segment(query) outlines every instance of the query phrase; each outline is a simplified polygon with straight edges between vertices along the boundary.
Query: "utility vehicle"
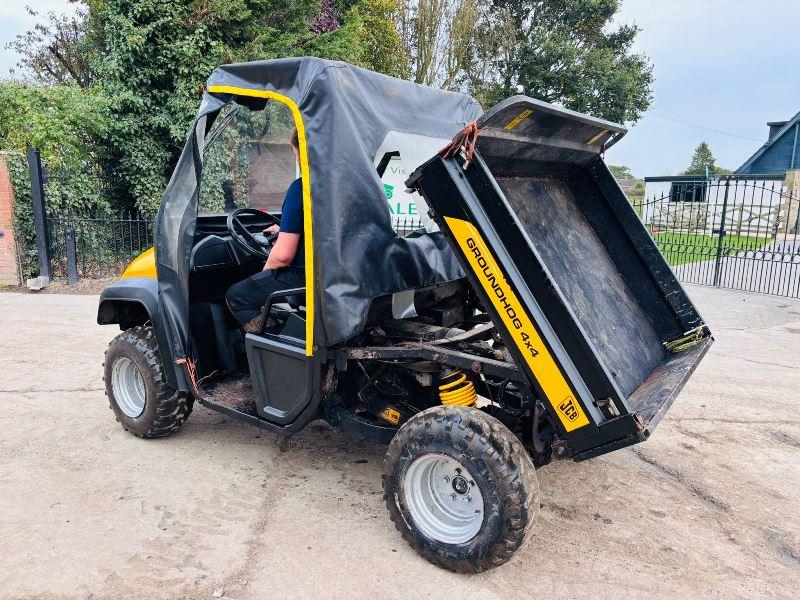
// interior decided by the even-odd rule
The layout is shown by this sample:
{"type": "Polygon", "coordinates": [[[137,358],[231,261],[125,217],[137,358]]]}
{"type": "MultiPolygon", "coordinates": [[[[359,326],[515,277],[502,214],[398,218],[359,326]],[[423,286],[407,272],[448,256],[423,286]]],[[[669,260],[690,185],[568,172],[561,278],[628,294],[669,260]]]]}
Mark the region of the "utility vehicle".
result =
{"type": "Polygon", "coordinates": [[[533,531],[540,502],[536,470],[556,457],[583,460],[647,439],[711,344],[711,334],[603,162],[603,153],[626,133],[623,127],[519,95],[483,112],[472,98],[387,77],[342,63],[309,58],[293,58],[224,66],[214,70],[155,222],[155,249],[141,256],[101,296],[97,322],[118,325],[123,332],[111,343],[105,358],[105,381],[111,407],[125,430],[144,438],[164,436],[181,428],[195,403],[276,433],[291,434],[318,418],[368,441],[387,444],[382,484],[390,517],[409,544],[433,563],[458,572],[478,572],[506,562],[533,531]],[[265,304],[260,332],[243,334],[223,301],[229,286],[261,269],[272,242],[260,232],[281,218],[275,211],[287,184],[299,174],[303,181],[305,286],[273,294],[265,304]],[[285,142],[296,127],[300,151],[298,167],[285,142]]]}

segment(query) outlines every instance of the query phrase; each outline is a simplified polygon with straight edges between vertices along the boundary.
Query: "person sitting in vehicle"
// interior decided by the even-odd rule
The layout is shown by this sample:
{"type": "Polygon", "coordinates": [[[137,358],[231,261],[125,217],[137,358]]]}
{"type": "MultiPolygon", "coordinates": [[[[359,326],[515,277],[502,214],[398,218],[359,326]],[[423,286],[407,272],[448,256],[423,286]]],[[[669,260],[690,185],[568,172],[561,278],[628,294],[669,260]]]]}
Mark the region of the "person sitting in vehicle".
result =
{"type": "MultiPolygon", "coordinates": [[[[226,294],[227,304],[231,312],[246,332],[255,333],[261,329],[261,310],[271,294],[277,291],[300,287],[305,285],[304,264],[302,181],[299,177],[289,185],[283,202],[280,225],[272,225],[263,231],[268,234],[277,234],[277,239],[270,252],[262,271],[230,287],[226,294]]],[[[299,161],[299,146],[297,129],[289,139],[297,161],[299,161]]]]}

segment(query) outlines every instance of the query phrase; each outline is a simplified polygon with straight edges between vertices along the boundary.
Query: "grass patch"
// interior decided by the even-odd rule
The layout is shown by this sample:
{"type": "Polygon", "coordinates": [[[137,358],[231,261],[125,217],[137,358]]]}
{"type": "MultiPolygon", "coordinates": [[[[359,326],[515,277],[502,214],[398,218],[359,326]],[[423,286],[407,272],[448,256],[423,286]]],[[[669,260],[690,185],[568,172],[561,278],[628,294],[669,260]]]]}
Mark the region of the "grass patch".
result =
{"type": "MultiPolygon", "coordinates": [[[[712,259],[716,257],[719,240],[717,235],[671,232],[660,232],[651,234],[660,250],[671,266],[694,263],[712,259]]],[[[742,236],[729,234],[724,237],[722,247],[722,256],[734,255],[741,251],[762,248],[771,239],[764,236],[742,236]]]]}

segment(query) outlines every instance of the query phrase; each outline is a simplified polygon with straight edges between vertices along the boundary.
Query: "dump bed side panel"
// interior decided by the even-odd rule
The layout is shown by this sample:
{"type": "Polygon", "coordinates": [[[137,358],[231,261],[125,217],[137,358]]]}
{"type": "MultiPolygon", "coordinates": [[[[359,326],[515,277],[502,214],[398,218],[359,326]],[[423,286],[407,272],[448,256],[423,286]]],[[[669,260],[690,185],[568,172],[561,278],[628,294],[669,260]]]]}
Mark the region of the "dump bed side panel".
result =
{"type": "Polygon", "coordinates": [[[436,157],[418,172],[423,180],[420,187],[435,212],[435,218],[447,236],[473,287],[484,300],[484,304],[520,368],[525,372],[538,397],[542,399],[562,437],[575,453],[617,440],[628,439],[632,444],[642,433],[634,417],[626,411],[622,393],[598,358],[579,322],[555,290],[555,281],[535,249],[531,247],[521,226],[480,158],[465,172],[462,167],[463,161],[436,157]],[[596,399],[608,399],[619,408],[619,416],[609,420],[597,406],[596,399]]]}

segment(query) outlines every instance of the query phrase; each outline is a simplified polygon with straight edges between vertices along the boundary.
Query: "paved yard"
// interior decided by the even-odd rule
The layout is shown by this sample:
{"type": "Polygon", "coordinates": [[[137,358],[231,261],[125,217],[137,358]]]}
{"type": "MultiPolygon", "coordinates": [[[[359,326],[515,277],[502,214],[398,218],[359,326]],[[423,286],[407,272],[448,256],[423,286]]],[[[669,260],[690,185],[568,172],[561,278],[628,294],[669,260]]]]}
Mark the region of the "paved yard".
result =
{"type": "Polygon", "coordinates": [[[0,597],[209,598],[215,593],[238,599],[265,597],[495,598],[656,597],[797,597],[800,576],[800,301],[697,287],[689,289],[719,340],[649,442],[583,463],[559,462],[539,471],[544,509],[533,541],[506,566],[478,576],[460,576],[432,567],[406,546],[387,518],[380,491],[381,448],[354,441],[318,422],[288,441],[198,408],[180,433],[164,440],[143,441],[126,434],[114,421],[103,394],[100,366],[104,347],[116,331],[94,325],[96,296],[0,294],[0,597]]]}

